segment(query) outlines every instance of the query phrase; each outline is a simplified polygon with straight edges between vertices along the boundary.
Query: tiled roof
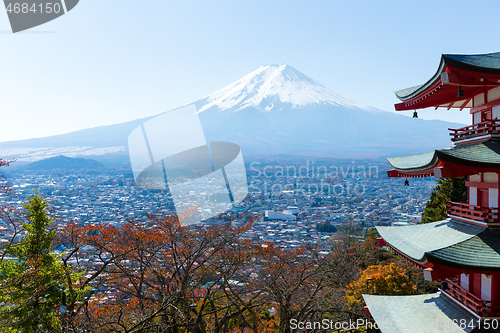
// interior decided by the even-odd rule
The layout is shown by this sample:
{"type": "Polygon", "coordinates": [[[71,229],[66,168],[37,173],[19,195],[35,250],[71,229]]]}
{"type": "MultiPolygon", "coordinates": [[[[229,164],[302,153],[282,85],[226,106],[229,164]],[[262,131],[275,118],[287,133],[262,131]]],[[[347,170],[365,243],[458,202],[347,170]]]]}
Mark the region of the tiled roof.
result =
{"type": "Polygon", "coordinates": [[[472,66],[475,68],[464,68],[471,70],[493,72],[496,70],[500,70],[500,51],[495,53],[484,54],[470,55],[459,55],[447,54],[443,56],[445,63],[458,67],[468,67],[472,66]]]}
{"type": "Polygon", "coordinates": [[[500,230],[493,228],[486,228],[458,221],[447,219],[448,220],[410,226],[376,227],[377,230],[388,245],[415,261],[423,264],[430,262],[451,267],[482,270],[500,271],[500,230]]]}
{"type": "Polygon", "coordinates": [[[410,296],[387,296],[363,295],[365,302],[369,309],[371,314],[380,328],[382,333],[470,333],[478,324],[477,318],[444,295],[438,292],[433,294],[410,296]],[[459,324],[461,319],[465,319],[467,323],[464,328],[460,328],[459,324]]]}
{"type": "Polygon", "coordinates": [[[436,164],[437,158],[435,158],[435,152],[430,152],[432,153],[427,153],[415,155],[400,157],[388,158],[389,162],[394,169],[401,171],[415,171],[424,170],[429,168],[436,164]]]}
{"type": "Polygon", "coordinates": [[[456,267],[469,267],[473,266],[476,269],[493,270],[500,269],[500,230],[489,228],[479,234],[467,240],[454,245],[427,253],[428,258],[433,258],[433,262],[438,261],[435,259],[441,260],[456,267]]]}
{"type": "Polygon", "coordinates": [[[489,139],[489,140],[477,143],[465,144],[460,145],[445,149],[437,150],[436,153],[440,159],[447,160],[451,162],[457,162],[461,164],[474,165],[478,165],[486,167],[500,167],[500,140],[496,139],[489,139]]]}
{"type": "Polygon", "coordinates": [[[400,90],[395,92],[396,96],[401,100],[407,100],[417,95],[429,87],[438,80],[446,65],[448,65],[472,71],[486,73],[493,73],[497,74],[500,73],[500,52],[495,53],[472,55],[461,55],[443,54],[438,69],[434,75],[424,84],[400,90]]]}
{"type": "Polygon", "coordinates": [[[448,219],[446,220],[424,224],[410,226],[376,227],[377,230],[386,243],[408,257],[417,261],[422,262],[426,261],[425,257],[426,253],[452,246],[465,241],[477,235],[485,230],[483,227],[476,226],[458,221],[448,219]]]}
{"type": "Polygon", "coordinates": [[[407,96],[408,96],[421,89],[424,85],[425,84],[422,84],[415,86],[399,90],[395,92],[396,96],[400,99],[402,99],[407,96]]]}
{"type": "Polygon", "coordinates": [[[436,164],[438,160],[442,160],[464,165],[485,167],[500,168],[500,139],[491,138],[485,141],[458,145],[428,153],[402,157],[388,158],[389,162],[394,169],[403,172],[408,172],[425,170],[431,168],[436,164]]]}

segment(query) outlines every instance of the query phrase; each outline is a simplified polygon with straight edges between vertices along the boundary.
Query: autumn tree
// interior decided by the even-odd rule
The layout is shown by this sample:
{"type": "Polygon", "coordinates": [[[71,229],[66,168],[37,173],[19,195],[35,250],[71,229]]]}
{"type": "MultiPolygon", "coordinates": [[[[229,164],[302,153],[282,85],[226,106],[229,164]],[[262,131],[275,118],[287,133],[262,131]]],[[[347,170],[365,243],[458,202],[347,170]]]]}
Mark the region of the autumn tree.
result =
{"type": "Polygon", "coordinates": [[[345,300],[346,286],[350,283],[360,278],[360,272],[372,265],[396,260],[396,257],[376,245],[376,233],[371,229],[364,240],[360,240],[356,238],[344,237],[334,240],[327,246],[331,249],[321,264],[321,268],[326,278],[326,284],[322,292],[322,296],[316,310],[318,316],[336,321],[343,321],[355,318],[362,313],[356,308],[349,307],[345,300]]]}
{"type": "Polygon", "coordinates": [[[319,254],[319,250],[314,247],[295,248],[293,250],[277,247],[271,242],[258,247],[256,254],[257,262],[261,267],[258,272],[259,278],[259,284],[270,306],[275,308],[277,320],[276,326],[272,331],[283,333],[290,332],[290,319],[296,319],[300,321],[311,320],[317,314],[320,301],[324,296],[324,290],[329,282],[322,265],[323,259],[319,254]]]}
{"type": "Polygon", "coordinates": [[[347,286],[346,295],[346,302],[351,308],[355,307],[359,307],[364,304],[362,294],[387,295],[410,295],[414,293],[417,287],[409,281],[408,272],[394,263],[390,263],[386,265],[373,265],[364,270],[360,273],[361,277],[357,280],[352,282],[347,286]]]}
{"type": "MultiPolygon", "coordinates": [[[[8,194],[12,192],[12,189],[9,185],[8,187],[8,183],[3,173],[0,173],[0,194],[8,194]]],[[[0,168],[3,167],[9,166],[14,160],[7,160],[0,158],[0,168]]]]}
{"type": "MultiPolygon", "coordinates": [[[[22,224],[19,222],[22,220],[23,214],[15,207],[7,205],[0,204],[0,221],[6,229],[6,234],[8,237],[7,241],[0,243],[0,262],[3,262],[7,255],[8,250],[15,242],[23,232],[22,224]]],[[[0,172],[0,196],[6,195],[10,195],[12,192],[12,187],[8,186],[8,183],[4,175],[0,172]]],[[[0,158],[0,168],[8,166],[13,160],[5,160],[0,158]]]]}
{"type": "MultiPolygon", "coordinates": [[[[241,272],[251,261],[254,246],[240,237],[250,228],[251,222],[241,227],[233,227],[227,224],[210,226],[182,226],[176,216],[153,216],[146,223],[131,222],[119,227],[106,225],[80,226],[73,224],[68,225],[59,241],[68,247],[79,250],[72,252],[72,260],[82,264],[87,273],[79,283],[92,286],[92,291],[86,296],[85,305],[76,311],[77,315],[72,320],[75,329],[89,329],[95,332],[147,332],[151,331],[180,332],[226,332],[242,322],[258,303],[253,301],[244,281],[245,275],[241,272]],[[93,258],[92,262],[84,263],[85,258],[93,258]]],[[[247,320],[249,326],[257,327],[255,321],[247,320]]]]}

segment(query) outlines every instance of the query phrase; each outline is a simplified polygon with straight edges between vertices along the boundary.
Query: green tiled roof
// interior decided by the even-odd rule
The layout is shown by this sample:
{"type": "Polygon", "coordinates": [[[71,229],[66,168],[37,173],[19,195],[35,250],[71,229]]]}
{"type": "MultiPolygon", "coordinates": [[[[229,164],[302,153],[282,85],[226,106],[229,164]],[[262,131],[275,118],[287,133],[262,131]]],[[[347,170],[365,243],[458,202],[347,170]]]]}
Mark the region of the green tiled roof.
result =
{"type": "Polygon", "coordinates": [[[500,230],[488,228],[479,234],[467,240],[448,247],[437,250],[431,251],[426,256],[434,262],[441,262],[448,265],[458,267],[473,267],[474,269],[495,270],[500,270],[500,230]]]}
{"type": "Polygon", "coordinates": [[[396,96],[401,100],[407,100],[417,95],[432,85],[439,78],[445,67],[445,65],[449,65],[460,68],[473,71],[487,73],[493,73],[497,74],[500,73],[500,52],[495,53],[472,55],[458,55],[446,54],[442,55],[439,67],[435,74],[425,83],[421,85],[400,90],[395,92],[396,96]]]}
{"type": "Polygon", "coordinates": [[[435,152],[430,152],[432,153],[427,153],[402,157],[387,158],[389,162],[394,169],[401,171],[413,171],[424,170],[431,167],[436,164],[437,160],[435,156],[435,152]]]}
{"type": "Polygon", "coordinates": [[[500,139],[492,138],[486,141],[458,145],[428,153],[402,157],[388,158],[389,162],[394,169],[403,172],[408,172],[425,170],[431,168],[436,164],[438,160],[442,160],[464,165],[485,167],[496,168],[500,168],[500,139]]]}
{"type": "Polygon", "coordinates": [[[447,64],[466,69],[478,71],[483,72],[498,72],[495,70],[500,70],[500,51],[495,53],[486,54],[470,55],[455,55],[449,54],[443,55],[444,60],[447,64]]]}
{"type": "Polygon", "coordinates": [[[436,264],[466,269],[500,271],[500,229],[486,228],[458,221],[448,219],[443,221],[409,226],[375,227],[388,245],[415,261],[423,264],[429,261],[436,264]]]}
{"type": "Polygon", "coordinates": [[[437,150],[436,153],[439,158],[447,161],[476,166],[493,167],[500,167],[500,140],[496,139],[489,139],[489,140],[477,143],[468,144],[464,144],[445,149],[437,150]]]}
{"type": "Polygon", "coordinates": [[[424,224],[409,226],[375,227],[383,239],[392,247],[409,257],[417,261],[422,262],[426,261],[425,257],[426,253],[446,248],[465,241],[477,235],[486,229],[482,227],[477,226],[448,219],[446,220],[424,224]]]}
{"type": "Polygon", "coordinates": [[[363,295],[365,302],[369,309],[371,314],[383,333],[470,333],[474,328],[467,325],[471,322],[475,324],[471,326],[477,326],[477,318],[444,295],[438,292],[433,294],[410,296],[387,296],[363,295]],[[459,323],[461,319],[465,319],[467,323],[466,327],[462,329],[459,325],[453,322],[453,320],[459,323]]]}

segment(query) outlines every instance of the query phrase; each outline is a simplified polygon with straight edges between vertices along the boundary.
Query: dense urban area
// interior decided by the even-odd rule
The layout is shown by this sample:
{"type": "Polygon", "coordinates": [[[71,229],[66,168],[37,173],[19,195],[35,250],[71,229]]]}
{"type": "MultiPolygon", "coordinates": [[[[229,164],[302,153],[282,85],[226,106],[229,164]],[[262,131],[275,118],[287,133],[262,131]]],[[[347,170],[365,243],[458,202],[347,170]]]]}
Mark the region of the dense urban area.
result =
{"type": "MultiPolygon", "coordinates": [[[[364,229],[377,225],[402,225],[418,222],[426,202],[435,183],[433,178],[409,180],[409,186],[404,186],[404,180],[387,178],[388,163],[382,160],[347,161],[343,160],[289,161],[285,163],[255,160],[247,163],[247,175],[250,193],[245,200],[227,212],[207,221],[208,225],[230,220],[235,225],[241,225],[257,214],[257,219],[245,236],[254,240],[269,241],[283,247],[293,248],[308,243],[319,243],[332,237],[339,236],[346,227],[364,229]],[[322,229],[317,226],[326,224],[329,228],[322,229]]],[[[27,196],[32,195],[36,189],[51,205],[58,216],[56,228],[61,228],[70,221],[87,225],[102,223],[118,225],[130,220],[147,220],[148,214],[171,215],[175,210],[168,191],[148,190],[136,186],[132,174],[125,169],[116,169],[31,171],[16,170],[8,173],[7,177],[14,190],[12,195],[1,194],[0,199],[3,204],[21,207],[27,196]]],[[[0,237],[6,237],[5,226],[0,237]]]]}

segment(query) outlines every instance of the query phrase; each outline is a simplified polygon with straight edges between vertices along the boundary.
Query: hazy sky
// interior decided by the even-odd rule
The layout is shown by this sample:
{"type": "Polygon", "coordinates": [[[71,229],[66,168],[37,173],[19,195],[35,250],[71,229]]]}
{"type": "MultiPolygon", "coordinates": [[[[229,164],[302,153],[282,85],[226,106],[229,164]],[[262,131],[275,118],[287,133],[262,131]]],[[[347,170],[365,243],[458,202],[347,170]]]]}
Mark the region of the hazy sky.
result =
{"type": "MultiPolygon", "coordinates": [[[[368,105],[390,111],[398,101],[392,91],[424,83],[435,73],[442,53],[472,54],[498,52],[500,1],[326,1],[230,0],[178,1],[82,0],[71,12],[53,21],[23,33],[11,34],[6,11],[0,11],[0,119],[1,123],[0,142],[65,133],[79,129],[123,122],[156,114],[190,103],[229,84],[262,65],[287,63],[341,95],[368,105]]],[[[418,112],[420,117],[470,123],[468,110],[432,110],[418,112]]]]}

